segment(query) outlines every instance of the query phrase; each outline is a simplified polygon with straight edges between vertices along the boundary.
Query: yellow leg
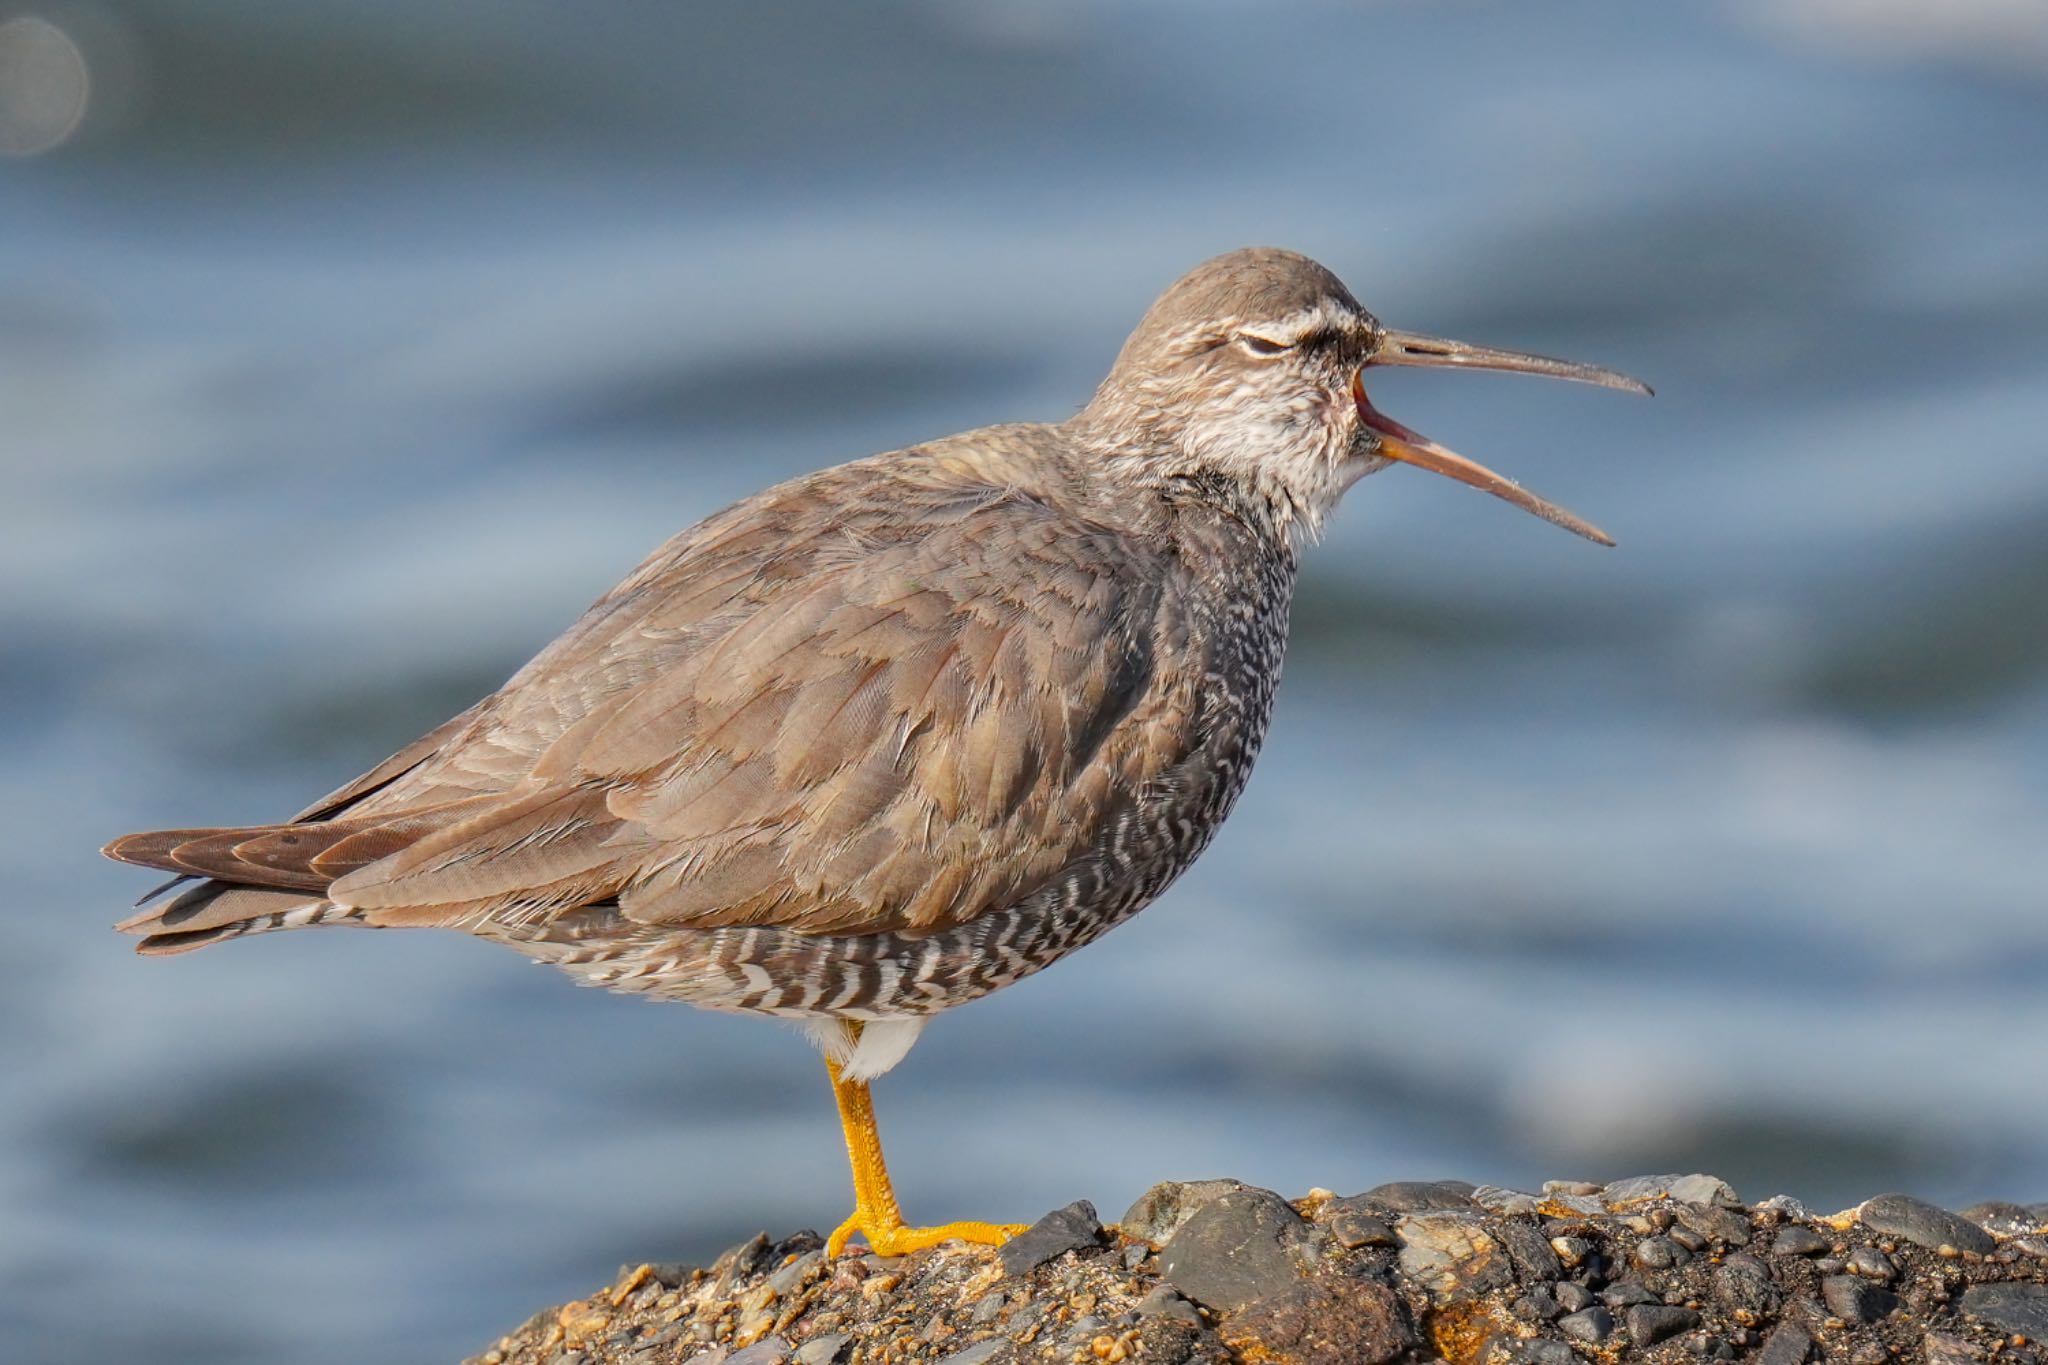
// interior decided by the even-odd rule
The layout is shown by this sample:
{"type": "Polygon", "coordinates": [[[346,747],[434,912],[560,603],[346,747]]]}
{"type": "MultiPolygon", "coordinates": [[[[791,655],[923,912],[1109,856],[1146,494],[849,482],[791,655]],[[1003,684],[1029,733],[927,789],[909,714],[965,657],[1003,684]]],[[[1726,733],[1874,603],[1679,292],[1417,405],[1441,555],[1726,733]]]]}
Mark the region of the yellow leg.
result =
{"type": "MultiPolygon", "coordinates": [[[[1023,1225],[964,1222],[916,1229],[904,1225],[886,1168],[867,1083],[843,1080],[839,1066],[828,1057],[827,1062],[850,1158],[856,1201],[856,1211],[826,1239],[826,1256],[838,1256],[854,1233],[859,1233],[876,1253],[886,1256],[905,1254],[953,1239],[996,1246],[1025,1229],[1023,1225]]],[[[860,1025],[851,1022],[846,1026],[857,1041],[860,1025]]]]}

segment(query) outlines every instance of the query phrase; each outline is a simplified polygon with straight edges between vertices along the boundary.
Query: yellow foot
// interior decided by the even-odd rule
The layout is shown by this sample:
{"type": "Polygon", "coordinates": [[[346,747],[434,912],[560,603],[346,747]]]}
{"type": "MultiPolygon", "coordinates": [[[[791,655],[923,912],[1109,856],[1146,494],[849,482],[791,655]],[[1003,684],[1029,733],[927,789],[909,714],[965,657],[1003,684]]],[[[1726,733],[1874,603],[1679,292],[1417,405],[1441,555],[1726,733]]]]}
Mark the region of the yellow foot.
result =
{"type": "Polygon", "coordinates": [[[827,1239],[824,1251],[827,1257],[837,1257],[854,1234],[858,1233],[877,1255],[896,1256],[932,1247],[947,1241],[959,1241],[994,1246],[1000,1245],[1025,1230],[1028,1225],[975,1222],[958,1222],[934,1227],[914,1228],[898,1223],[870,1226],[858,1211],[838,1227],[827,1239]]]}

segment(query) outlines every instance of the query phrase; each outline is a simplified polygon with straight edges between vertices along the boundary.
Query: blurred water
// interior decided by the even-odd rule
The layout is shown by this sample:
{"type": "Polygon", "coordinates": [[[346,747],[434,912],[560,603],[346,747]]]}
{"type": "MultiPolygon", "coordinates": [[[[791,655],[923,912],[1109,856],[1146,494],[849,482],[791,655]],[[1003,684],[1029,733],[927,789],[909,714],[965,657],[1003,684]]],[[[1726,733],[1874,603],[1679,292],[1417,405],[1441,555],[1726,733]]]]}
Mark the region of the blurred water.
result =
{"type": "Polygon", "coordinates": [[[91,854],[107,835],[147,825],[273,819],[488,689],[667,533],[777,477],[972,424],[1070,412],[1156,289],[1213,251],[1264,240],[1317,254],[1395,324],[1621,365],[1659,383],[1656,403],[1498,378],[1388,375],[1380,404],[1608,526],[1623,548],[1606,554],[1447,484],[1395,471],[1360,488],[1311,564],[1275,735],[1232,826],[1168,900],[1085,955],[940,1023],[880,1091],[900,1184],[916,1217],[1025,1216],[1081,1195],[1113,1212],[1156,1177],[1227,1174],[1292,1191],[1443,1174],[1507,1183],[1698,1167],[1826,1207],[1892,1186],[1943,1199],[2048,1195],[2048,914],[2048,460],[2048,33],[2026,4],[1545,5],[756,4],[712,16],[671,4],[177,5],[40,6],[93,76],[83,122],[51,151],[0,165],[0,411],[6,414],[0,731],[11,949],[0,961],[0,1333],[12,1360],[448,1360],[629,1260],[703,1256],[755,1230],[830,1225],[848,1197],[827,1093],[806,1045],[783,1029],[601,995],[453,935],[286,934],[170,962],[140,962],[105,927],[144,880],[91,854]]]}

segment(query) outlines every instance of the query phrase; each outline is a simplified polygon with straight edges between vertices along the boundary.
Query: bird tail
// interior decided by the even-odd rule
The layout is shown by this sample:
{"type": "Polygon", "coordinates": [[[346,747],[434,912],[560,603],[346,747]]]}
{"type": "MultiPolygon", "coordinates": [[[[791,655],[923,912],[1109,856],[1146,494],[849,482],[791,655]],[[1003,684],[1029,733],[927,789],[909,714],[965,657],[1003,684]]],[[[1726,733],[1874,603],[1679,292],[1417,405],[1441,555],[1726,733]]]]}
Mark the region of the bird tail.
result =
{"type": "Polygon", "coordinates": [[[155,892],[143,909],[115,926],[121,932],[140,937],[136,950],[143,955],[173,955],[244,935],[325,924],[361,922],[359,913],[304,892],[207,880],[186,887],[183,876],[155,892]]]}
{"type": "Polygon", "coordinates": [[[115,926],[122,932],[142,937],[137,951],[149,955],[174,954],[251,933],[335,923],[366,922],[361,912],[329,902],[324,893],[335,880],[410,845],[423,835],[460,819],[479,803],[474,797],[406,810],[268,826],[150,831],[120,837],[102,849],[109,858],[180,874],[145,898],[143,910],[115,926]]]}

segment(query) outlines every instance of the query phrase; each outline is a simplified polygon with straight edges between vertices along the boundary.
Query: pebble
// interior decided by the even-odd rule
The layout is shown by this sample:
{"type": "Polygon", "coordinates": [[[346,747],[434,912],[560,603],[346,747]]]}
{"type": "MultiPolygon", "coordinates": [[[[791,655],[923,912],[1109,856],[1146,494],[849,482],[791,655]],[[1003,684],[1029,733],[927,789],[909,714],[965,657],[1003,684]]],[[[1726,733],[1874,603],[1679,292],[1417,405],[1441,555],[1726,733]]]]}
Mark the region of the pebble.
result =
{"type": "Polygon", "coordinates": [[[1230,1312],[1295,1283],[1302,1273],[1291,1250],[1305,1240],[1308,1226],[1288,1203],[1270,1191],[1247,1188],[1231,1192],[1203,1206],[1175,1232],[1160,1254],[1160,1275],[1191,1299],[1218,1311],[1230,1312]]]}
{"type": "Polygon", "coordinates": [[[1068,1252],[1098,1247],[1103,1231],[1093,1204],[1086,1200],[1079,1200],[1067,1206],[1047,1213],[1029,1228],[1003,1244],[996,1253],[1006,1275],[1022,1276],[1068,1252]]]}
{"type": "Polygon", "coordinates": [[[1888,1282],[1896,1277],[1897,1271],[1892,1262],[1877,1248],[1866,1246],[1857,1246],[1850,1250],[1845,1260],[1845,1270],[1852,1275],[1888,1282]]]}
{"type": "Polygon", "coordinates": [[[1698,1313],[1687,1308],[1645,1304],[1639,1304],[1628,1309],[1625,1320],[1628,1338],[1637,1348],[1645,1348],[1697,1327],[1700,1321],[1698,1313]]]}
{"type": "Polygon", "coordinates": [[[796,1358],[800,1365],[838,1365],[855,1339],[849,1333],[833,1333],[812,1339],[796,1351],[796,1358]]]}
{"type": "Polygon", "coordinates": [[[1805,1226],[1793,1225],[1782,1229],[1775,1238],[1772,1247],[1773,1254],[1783,1256],[1819,1256],[1827,1253],[1833,1248],[1830,1239],[1805,1226]]]}
{"type": "Polygon", "coordinates": [[[1812,1343],[1810,1335],[1801,1326],[1788,1322],[1777,1327],[1765,1341],[1757,1357],[1757,1365],[1802,1365],[1810,1351],[1812,1343]]]}
{"type": "Polygon", "coordinates": [[[1821,1286],[1823,1300],[1832,1315],[1852,1324],[1867,1324],[1879,1321],[1897,1308],[1899,1298],[1889,1290],[1853,1275],[1835,1275],[1823,1278],[1821,1286]]]}
{"type": "Polygon", "coordinates": [[[1869,1200],[1858,1209],[1859,1222],[1874,1232],[1903,1239],[1937,1252],[1945,1245],[1961,1252],[1984,1255],[1995,1249],[1995,1240],[1979,1226],[1934,1205],[1904,1195],[1888,1194],[1869,1200]]]}
{"type": "Polygon", "coordinates": [[[1509,1310],[1524,1321],[1546,1321],[1558,1316],[1563,1309],[1547,1287],[1537,1286],[1513,1301],[1509,1310]]]}
{"type": "Polygon", "coordinates": [[[1959,1311],[1972,1315],[2004,1331],[2039,1341],[2048,1340],[2048,1285],[2034,1283],[1979,1284],[1965,1291],[1955,1303],[1959,1311]]]}
{"type": "Polygon", "coordinates": [[[1597,1344],[1606,1340],[1614,1331],[1614,1319],[1607,1307],[1595,1306],[1561,1317],[1557,1323],[1558,1329],[1573,1339],[1591,1344],[1597,1344]]]}
{"type": "Polygon", "coordinates": [[[1142,1239],[1154,1243],[1164,1243],[1190,1218],[1204,1206],[1228,1194],[1248,1188],[1241,1182],[1231,1179],[1215,1179],[1191,1182],[1164,1182],[1154,1185],[1138,1198],[1123,1215],[1118,1226],[1126,1237],[1142,1239]]]}
{"type": "Polygon", "coordinates": [[[1557,1196],[1598,1196],[1604,1187],[1598,1183],[1582,1181],[1558,1180],[1544,1181],[1541,1187],[1543,1194],[1557,1196]]]}
{"type": "Polygon", "coordinates": [[[1565,1312],[1572,1313],[1581,1311],[1592,1306],[1595,1301],[1593,1294],[1587,1287],[1571,1281],[1562,1281],[1552,1287],[1552,1293],[1555,1300],[1565,1312]]]}
{"type": "Polygon", "coordinates": [[[1476,1216],[1449,1212],[1412,1214],[1401,1219],[1395,1231],[1403,1244],[1398,1258],[1401,1269],[1439,1294],[1449,1296],[1472,1296],[1510,1284],[1514,1277],[1509,1257],[1476,1216]]]}

